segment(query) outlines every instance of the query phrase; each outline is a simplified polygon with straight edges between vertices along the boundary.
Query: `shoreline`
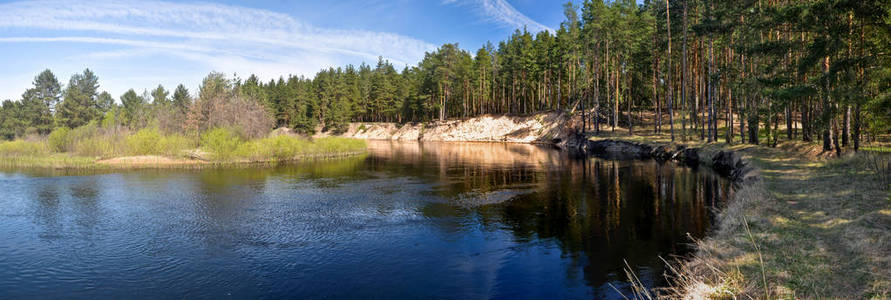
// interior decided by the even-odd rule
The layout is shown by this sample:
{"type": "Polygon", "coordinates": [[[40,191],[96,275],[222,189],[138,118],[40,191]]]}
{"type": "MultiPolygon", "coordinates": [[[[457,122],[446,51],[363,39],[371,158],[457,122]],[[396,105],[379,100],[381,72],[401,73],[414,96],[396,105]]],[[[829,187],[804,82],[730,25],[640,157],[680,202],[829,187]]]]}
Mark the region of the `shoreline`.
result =
{"type": "Polygon", "coordinates": [[[131,170],[154,169],[199,169],[220,168],[265,167],[298,162],[345,158],[363,155],[368,151],[352,151],[340,153],[306,154],[287,159],[277,159],[273,158],[260,160],[236,160],[216,161],[156,155],[126,156],[107,158],[99,158],[59,154],[24,156],[0,156],[0,168],[30,170],[61,170],[65,171],[84,170],[131,170]]]}

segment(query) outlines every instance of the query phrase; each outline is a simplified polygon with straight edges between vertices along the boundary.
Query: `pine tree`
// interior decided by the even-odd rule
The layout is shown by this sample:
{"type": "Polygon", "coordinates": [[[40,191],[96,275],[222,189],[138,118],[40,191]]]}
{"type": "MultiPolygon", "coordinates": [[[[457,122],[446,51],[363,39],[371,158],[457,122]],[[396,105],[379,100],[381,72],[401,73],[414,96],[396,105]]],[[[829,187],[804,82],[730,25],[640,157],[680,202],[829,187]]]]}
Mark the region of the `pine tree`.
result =
{"type": "Polygon", "coordinates": [[[147,103],[142,97],[138,96],[136,92],[132,89],[130,89],[120,97],[123,110],[122,123],[132,128],[138,128],[143,123],[145,115],[145,107],[147,103]]]}
{"type": "Polygon", "coordinates": [[[171,101],[174,108],[181,113],[185,113],[188,109],[192,102],[191,96],[187,88],[183,85],[179,84],[174,91],[171,101]]]}
{"type": "Polygon", "coordinates": [[[56,118],[59,125],[74,128],[84,125],[97,118],[99,114],[97,100],[98,96],[97,91],[99,86],[98,81],[98,77],[87,68],[82,74],[76,74],[72,76],[64,93],[64,100],[59,104],[56,118]]]}
{"type": "Polygon", "coordinates": [[[152,99],[155,106],[163,107],[167,107],[170,103],[168,97],[169,93],[163,86],[159,84],[151,93],[152,99]]]}

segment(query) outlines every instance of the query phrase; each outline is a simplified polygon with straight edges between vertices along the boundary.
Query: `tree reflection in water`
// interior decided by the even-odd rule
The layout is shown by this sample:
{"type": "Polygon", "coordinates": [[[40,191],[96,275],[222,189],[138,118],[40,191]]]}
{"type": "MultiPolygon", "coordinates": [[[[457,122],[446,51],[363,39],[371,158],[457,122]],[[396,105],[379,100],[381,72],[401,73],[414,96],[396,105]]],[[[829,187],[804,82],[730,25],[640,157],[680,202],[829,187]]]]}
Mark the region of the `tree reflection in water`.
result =
{"type": "Polygon", "coordinates": [[[428,217],[449,217],[459,223],[472,224],[454,216],[473,218],[489,230],[509,229],[517,241],[557,240],[565,256],[582,269],[589,286],[600,286],[609,281],[622,280],[623,258],[640,270],[651,283],[661,281],[661,257],[688,254],[690,237],[700,238],[704,236],[721,201],[731,196],[732,188],[727,181],[706,170],[695,170],[672,163],[661,163],[651,160],[611,161],[553,150],[544,146],[491,143],[429,143],[371,142],[369,148],[371,152],[370,164],[380,161],[379,169],[396,168],[439,183],[432,193],[445,199],[446,203],[430,203],[422,211],[428,217]]]}

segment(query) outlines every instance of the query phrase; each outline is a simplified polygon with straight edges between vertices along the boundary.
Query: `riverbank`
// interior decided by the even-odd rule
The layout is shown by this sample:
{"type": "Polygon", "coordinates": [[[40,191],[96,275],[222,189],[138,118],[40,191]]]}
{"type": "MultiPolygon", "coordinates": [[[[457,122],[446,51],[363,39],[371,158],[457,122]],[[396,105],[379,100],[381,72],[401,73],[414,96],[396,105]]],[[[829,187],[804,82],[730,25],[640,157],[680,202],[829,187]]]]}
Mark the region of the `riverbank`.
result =
{"type": "MultiPolygon", "coordinates": [[[[244,141],[228,136],[217,137],[215,141],[204,141],[200,147],[187,149],[162,146],[164,138],[150,139],[142,144],[150,144],[151,147],[134,146],[126,150],[110,151],[112,155],[91,155],[76,151],[56,151],[48,140],[41,140],[0,142],[0,168],[26,168],[72,170],[109,169],[168,169],[178,168],[191,169],[215,167],[230,167],[260,165],[269,165],[297,161],[327,159],[360,155],[366,152],[366,143],[362,140],[332,137],[311,140],[295,136],[280,136],[244,141]],[[154,150],[144,150],[149,147],[154,150]]],[[[100,142],[95,139],[89,142],[100,142]]]]}
{"type": "MultiPolygon", "coordinates": [[[[674,149],[678,146],[695,149],[700,163],[711,166],[717,154],[731,152],[742,159],[743,167],[749,167],[734,197],[719,214],[716,229],[705,239],[696,242],[697,252],[693,257],[672,262],[676,269],[670,275],[674,287],[661,291],[664,296],[671,298],[871,298],[883,299],[891,295],[891,204],[886,184],[872,169],[872,154],[852,153],[833,159],[834,153],[823,153],[816,146],[798,142],[781,143],[777,148],[748,145],[729,145],[722,143],[670,143],[663,137],[615,136],[607,138],[592,138],[592,142],[602,144],[606,141],[619,141],[630,144],[644,145],[650,149],[674,149]]],[[[625,154],[636,152],[613,148],[625,154]]]]}
{"type": "MultiPolygon", "coordinates": [[[[485,115],[471,118],[429,122],[430,123],[414,123],[404,124],[380,122],[351,122],[346,132],[337,135],[349,138],[377,140],[440,142],[493,142],[559,144],[568,138],[571,131],[567,129],[571,121],[567,113],[556,111],[552,111],[527,116],[485,115]]],[[[318,132],[315,137],[331,136],[329,132],[318,132]]]]}

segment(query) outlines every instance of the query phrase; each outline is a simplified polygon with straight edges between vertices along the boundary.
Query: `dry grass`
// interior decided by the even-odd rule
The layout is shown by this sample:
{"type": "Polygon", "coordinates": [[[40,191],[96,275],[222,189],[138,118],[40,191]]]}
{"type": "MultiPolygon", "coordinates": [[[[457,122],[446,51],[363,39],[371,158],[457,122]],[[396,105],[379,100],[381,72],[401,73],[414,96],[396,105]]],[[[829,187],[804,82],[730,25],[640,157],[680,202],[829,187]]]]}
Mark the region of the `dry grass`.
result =
{"type": "Polygon", "coordinates": [[[717,229],[707,239],[697,242],[699,249],[693,258],[677,265],[672,276],[674,288],[663,292],[663,297],[696,299],[703,298],[860,298],[887,299],[891,293],[891,199],[881,178],[870,167],[868,154],[850,154],[838,159],[828,159],[810,146],[797,143],[782,145],[776,149],[746,145],[730,146],[714,143],[700,146],[705,154],[727,148],[738,152],[758,168],[762,180],[740,188],[719,217],[717,229]]]}
{"type": "Polygon", "coordinates": [[[657,298],[710,299],[817,298],[846,299],[888,299],[891,295],[891,196],[886,178],[891,160],[888,142],[865,145],[864,152],[854,154],[849,150],[838,159],[835,152],[823,152],[819,144],[796,141],[782,141],[774,148],[761,146],[725,144],[723,136],[719,136],[720,142],[708,144],[698,141],[671,141],[667,134],[653,134],[651,126],[630,136],[625,129],[601,132],[590,139],[615,139],[661,145],[681,145],[701,148],[700,157],[709,162],[711,155],[721,150],[734,150],[755,167],[760,180],[738,188],[734,197],[719,215],[716,228],[703,240],[695,241],[699,249],[693,256],[671,260],[668,277],[673,284],[670,288],[659,290],[657,298]]]}

